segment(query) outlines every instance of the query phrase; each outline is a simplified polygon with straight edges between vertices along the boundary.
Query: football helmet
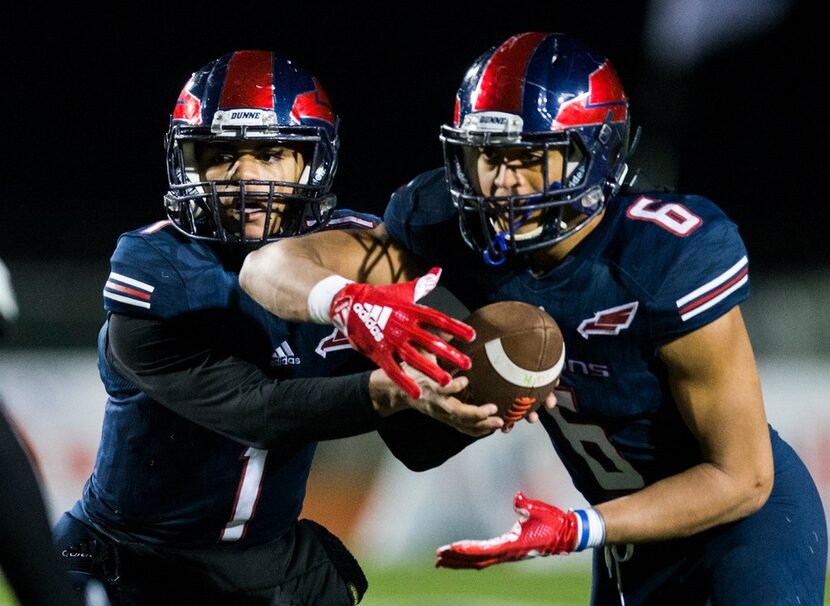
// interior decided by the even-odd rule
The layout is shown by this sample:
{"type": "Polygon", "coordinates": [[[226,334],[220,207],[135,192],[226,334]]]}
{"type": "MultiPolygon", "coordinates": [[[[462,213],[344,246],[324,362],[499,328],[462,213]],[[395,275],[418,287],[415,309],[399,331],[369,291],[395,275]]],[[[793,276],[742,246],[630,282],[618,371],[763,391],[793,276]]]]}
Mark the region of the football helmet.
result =
{"type": "Polygon", "coordinates": [[[336,198],[330,191],[337,165],[338,139],[338,120],[319,81],[295,62],[270,51],[243,50],[230,53],[212,61],[194,73],[182,89],[174,109],[165,141],[169,187],[165,199],[166,212],[175,227],[192,238],[227,243],[256,244],[315,231],[325,224],[336,204],[336,198]],[[299,182],[244,180],[216,181],[203,178],[197,165],[197,146],[202,142],[243,142],[265,142],[301,148],[305,165],[299,182]],[[245,237],[246,207],[265,211],[265,223],[260,238],[245,237]],[[230,196],[241,224],[238,234],[223,226],[219,191],[226,207],[230,196]]]}
{"type": "Polygon", "coordinates": [[[616,72],[607,59],[579,41],[565,34],[532,32],[516,35],[480,56],[468,70],[457,93],[453,124],[441,127],[447,184],[459,214],[461,232],[468,246],[482,253],[489,264],[501,264],[507,257],[550,246],[585,227],[618,191],[626,175],[629,152],[629,103],[616,72]],[[483,154],[503,155],[524,148],[538,157],[543,179],[542,190],[528,195],[487,195],[479,185],[475,158],[483,154]],[[549,176],[549,156],[554,149],[563,154],[563,177],[549,176]],[[532,215],[536,228],[520,230],[532,215]]]}

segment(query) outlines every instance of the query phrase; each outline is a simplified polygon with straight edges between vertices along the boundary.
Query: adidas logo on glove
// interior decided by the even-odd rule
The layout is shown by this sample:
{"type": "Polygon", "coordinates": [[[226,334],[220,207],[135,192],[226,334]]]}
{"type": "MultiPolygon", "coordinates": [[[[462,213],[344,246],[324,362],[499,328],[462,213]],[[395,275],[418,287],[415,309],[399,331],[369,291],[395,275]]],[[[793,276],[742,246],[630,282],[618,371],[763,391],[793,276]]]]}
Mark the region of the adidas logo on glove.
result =
{"type": "Polygon", "coordinates": [[[391,307],[386,306],[355,303],[352,308],[377,342],[382,341],[384,337],[383,331],[393,310],[391,307]]]}

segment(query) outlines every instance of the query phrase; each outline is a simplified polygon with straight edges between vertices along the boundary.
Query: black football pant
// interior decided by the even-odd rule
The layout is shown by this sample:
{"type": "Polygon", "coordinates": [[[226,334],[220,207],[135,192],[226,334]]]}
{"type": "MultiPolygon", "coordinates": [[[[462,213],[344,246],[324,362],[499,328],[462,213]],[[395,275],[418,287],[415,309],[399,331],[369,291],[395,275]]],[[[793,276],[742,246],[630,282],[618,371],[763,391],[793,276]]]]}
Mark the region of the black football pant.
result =
{"type": "Polygon", "coordinates": [[[367,582],[357,562],[342,543],[324,527],[310,520],[301,520],[279,539],[268,544],[243,548],[233,546],[198,549],[175,548],[115,540],[68,514],[64,515],[55,527],[55,538],[77,590],[81,593],[91,578],[103,583],[112,606],[152,606],[169,604],[295,606],[352,606],[358,602],[367,588],[367,582]]]}

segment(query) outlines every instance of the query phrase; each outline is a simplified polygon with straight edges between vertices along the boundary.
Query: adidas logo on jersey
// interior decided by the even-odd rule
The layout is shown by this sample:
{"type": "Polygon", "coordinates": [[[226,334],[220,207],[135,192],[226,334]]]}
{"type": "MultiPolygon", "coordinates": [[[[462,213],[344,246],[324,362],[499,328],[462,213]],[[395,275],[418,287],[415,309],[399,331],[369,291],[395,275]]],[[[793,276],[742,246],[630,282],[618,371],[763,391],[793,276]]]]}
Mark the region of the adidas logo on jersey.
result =
{"type": "Polygon", "coordinates": [[[272,354],[271,359],[271,366],[301,365],[301,360],[299,356],[296,356],[287,341],[283,341],[280,346],[277,347],[272,354]]]}
{"type": "Polygon", "coordinates": [[[365,305],[357,302],[352,308],[378,343],[384,339],[383,331],[393,310],[390,307],[378,305],[365,305]]]}

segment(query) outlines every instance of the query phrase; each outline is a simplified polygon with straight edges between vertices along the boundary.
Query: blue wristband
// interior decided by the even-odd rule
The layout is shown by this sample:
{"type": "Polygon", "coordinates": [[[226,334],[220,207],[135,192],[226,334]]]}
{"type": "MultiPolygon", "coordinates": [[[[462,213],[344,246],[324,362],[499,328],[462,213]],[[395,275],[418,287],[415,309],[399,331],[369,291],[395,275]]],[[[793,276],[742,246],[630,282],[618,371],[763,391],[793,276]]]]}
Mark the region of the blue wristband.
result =
{"type": "Polygon", "coordinates": [[[584,509],[572,510],[576,515],[578,523],[577,534],[577,540],[573,551],[579,551],[603,545],[605,541],[605,524],[601,514],[594,508],[584,509]]]}

